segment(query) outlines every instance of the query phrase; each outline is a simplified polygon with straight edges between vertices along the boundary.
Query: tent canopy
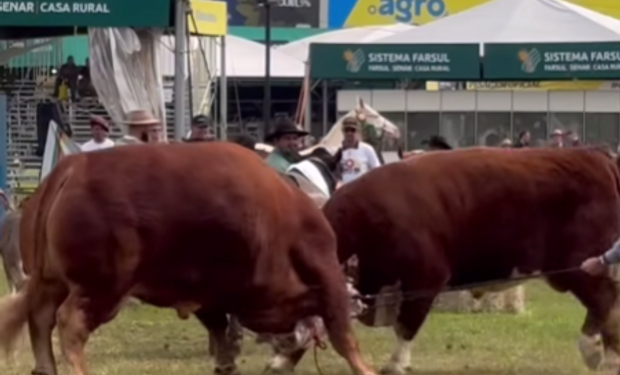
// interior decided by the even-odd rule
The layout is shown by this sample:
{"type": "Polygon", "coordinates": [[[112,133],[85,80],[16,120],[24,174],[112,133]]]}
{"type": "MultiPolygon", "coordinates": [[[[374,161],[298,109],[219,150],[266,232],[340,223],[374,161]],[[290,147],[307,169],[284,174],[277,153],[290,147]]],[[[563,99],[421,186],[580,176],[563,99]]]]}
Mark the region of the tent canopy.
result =
{"type": "Polygon", "coordinates": [[[307,61],[309,52],[309,47],[311,43],[324,43],[328,44],[349,43],[371,43],[377,40],[406,31],[415,29],[417,27],[407,24],[396,24],[392,25],[385,25],[348,28],[323,33],[305,38],[277,47],[278,51],[293,57],[303,62],[307,61]]]}
{"type": "MultiPolygon", "coordinates": [[[[266,46],[262,44],[238,37],[228,35],[226,38],[226,76],[233,78],[256,78],[265,76],[265,58],[266,46]]],[[[299,60],[277,50],[272,48],[271,53],[271,61],[270,68],[271,76],[277,78],[303,78],[305,75],[305,64],[299,60]]],[[[217,54],[217,61],[220,62],[220,46],[218,43],[217,54]]]]}
{"type": "Polygon", "coordinates": [[[401,43],[416,44],[471,43],[568,42],[597,42],[620,41],[620,21],[615,19],[561,0],[496,0],[439,20],[414,30],[402,32],[376,41],[376,43],[396,44],[401,43]]]}
{"type": "MultiPolygon", "coordinates": [[[[239,37],[231,35],[226,35],[226,76],[230,78],[263,78],[265,74],[265,45],[239,37]]],[[[272,48],[270,69],[272,77],[284,79],[292,78],[296,79],[305,77],[305,64],[298,60],[272,48]]],[[[175,75],[174,36],[163,36],[160,52],[160,63],[162,67],[162,74],[166,76],[175,75]]],[[[189,49],[200,54],[199,37],[192,36],[189,49]]],[[[215,48],[215,56],[217,69],[216,73],[219,77],[220,53],[220,43],[218,42],[215,48]]],[[[212,56],[211,44],[205,46],[207,56],[212,56]]],[[[202,59],[198,59],[202,65],[202,59]]]]}

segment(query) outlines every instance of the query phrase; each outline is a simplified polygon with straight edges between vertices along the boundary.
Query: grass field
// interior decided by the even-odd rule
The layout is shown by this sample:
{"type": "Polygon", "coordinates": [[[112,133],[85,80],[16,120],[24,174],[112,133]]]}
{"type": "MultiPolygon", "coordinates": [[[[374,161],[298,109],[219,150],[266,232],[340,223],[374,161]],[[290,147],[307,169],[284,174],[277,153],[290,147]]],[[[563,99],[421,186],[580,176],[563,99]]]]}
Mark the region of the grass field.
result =
{"type": "MultiPolygon", "coordinates": [[[[533,282],[527,286],[528,302],[528,313],[521,316],[433,314],[423,328],[415,343],[413,353],[414,375],[577,375],[589,373],[581,361],[576,344],[585,311],[570,295],[557,294],[541,283],[533,282]]],[[[207,347],[206,334],[195,320],[180,321],[174,312],[143,306],[133,306],[126,309],[111,323],[103,327],[92,336],[87,349],[91,375],[202,375],[211,373],[212,363],[206,356],[207,347]]],[[[356,331],[366,358],[378,368],[389,358],[394,341],[391,331],[386,329],[372,329],[356,326],[356,331]]],[[[261,374],[270,351],[266,346],[256,346],[248,336],[239,363],[243,374],[261,374]]],[[[28,346],[25,342],[13,365],[0,362],[0,375],[29,374],[33,364],[28,346]]],[[[319,352],[319,360],[323,373],[327,375],[349,374],[347,367],[331,350],[319,352]]],[[[296,371],[301,375],[318,374],[310,352],[296,371]]],[[[61,357],[57,354],[61,374],[69,374],[61,357]]]]}

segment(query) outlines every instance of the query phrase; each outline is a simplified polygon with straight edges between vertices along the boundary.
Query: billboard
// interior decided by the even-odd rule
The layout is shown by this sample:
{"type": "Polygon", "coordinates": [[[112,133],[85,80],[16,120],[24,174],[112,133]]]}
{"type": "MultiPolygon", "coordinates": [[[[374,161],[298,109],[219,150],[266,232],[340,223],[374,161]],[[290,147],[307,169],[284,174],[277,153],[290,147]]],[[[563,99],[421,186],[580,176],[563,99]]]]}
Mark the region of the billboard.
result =
{"type": "MultiPolygon", "coordinates": [[[[273,27],[320,27],[320,5],[322,0],[277,0],[277,4],[272,5],[271,12],[271,21],[273,27]]],[[[243,26],[256,27],[265,25],[265,19],[263,7],[259,5],[257,0],[226,0],[228,6],[229,22],[229,26],[243,26]]]]}
{"type": "MultiPolygon", "coordinates": [[[[349,27],[401,23],[413,23],[422,25],[433,21],[471,8],[486,3],[491,0],[329,0],[328,9],[328,27],[333,28],[349,27]]],[[[616,0],[567,0],[568,2],[620,19],[620,1],[616,0]]]]}
{"type": "Polygon", "coordinates": [[[225,2],[217,1],[191,0],[190,3],[192,15],[188,15],[188,24],[190,33],[197,35],[218,36],[222,36],[227,34],[227,23],[228,19],[227,10],[227,5],[225,2]]]}

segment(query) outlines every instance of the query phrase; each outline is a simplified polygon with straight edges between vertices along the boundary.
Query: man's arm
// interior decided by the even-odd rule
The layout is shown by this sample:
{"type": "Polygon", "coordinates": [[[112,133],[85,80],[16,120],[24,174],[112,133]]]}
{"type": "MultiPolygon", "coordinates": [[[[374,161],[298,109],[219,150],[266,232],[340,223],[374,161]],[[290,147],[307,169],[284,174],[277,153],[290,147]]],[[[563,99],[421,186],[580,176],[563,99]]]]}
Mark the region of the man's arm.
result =
{"type": "Polygon", "coordinates": [[[607,251],[599,258],[603,264],[608,265],[620,263],[620,239],[618,239],[614,244],[611,249],[607,251]]]}

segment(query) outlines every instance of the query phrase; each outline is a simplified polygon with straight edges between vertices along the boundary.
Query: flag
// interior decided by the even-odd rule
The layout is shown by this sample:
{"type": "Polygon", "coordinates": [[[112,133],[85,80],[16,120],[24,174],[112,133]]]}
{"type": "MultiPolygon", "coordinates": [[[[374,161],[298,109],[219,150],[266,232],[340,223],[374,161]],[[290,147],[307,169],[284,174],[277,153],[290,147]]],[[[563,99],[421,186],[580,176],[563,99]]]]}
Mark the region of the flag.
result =
{"type": "Polygon", "coordinates": [[[67,135],[57,123],[52,120],[49,125],[44,152],[42,165],[40,173],[40,182],[48,175],[58,162],[64,155],[67,155],[81,152],[81,149],[79,145],[67,135]]]}

